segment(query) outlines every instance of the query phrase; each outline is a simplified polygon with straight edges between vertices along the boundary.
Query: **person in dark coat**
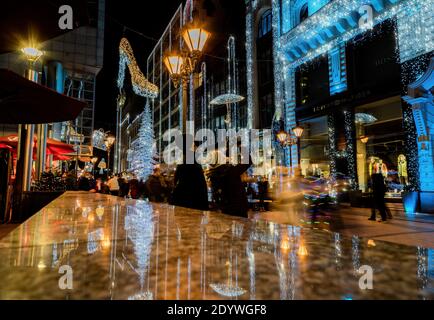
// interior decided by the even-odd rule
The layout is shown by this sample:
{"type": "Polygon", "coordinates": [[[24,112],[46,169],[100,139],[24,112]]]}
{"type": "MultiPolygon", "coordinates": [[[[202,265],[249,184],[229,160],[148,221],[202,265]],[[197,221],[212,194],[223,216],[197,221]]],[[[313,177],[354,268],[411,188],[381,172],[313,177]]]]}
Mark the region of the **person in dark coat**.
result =
{"type": "MultiPolygon", "coordinates": [[[[242,175],[248,170],[251,165],[252,161],[249,156],[249,163],[245,164],[239,163],[234,165],[232,164],[224,164],[218,165],[211,169],[209,175],[213,190],[213,194],[218,194],[217,205],[224,214],[242,217],[248,217],[248,200],[245,185],[242,180],[242,175]]],[[[229,147],[227,147],[227,154],[229,151],[229,147]]]]}
{"type": "Polygon", "coordinates": [[[373,191],[372,194],[372,211],[371,216],[368,220],[376,221],[376,210],[379,210],[383,222],[387,221],[387,217],[385,200],[386,186],[384,180],[383,175],[379,173],[371,175],[372,187],[373,191]]]}
{"type": "Polygon", "coordinates": [[[85,175],[83,175],[79,178],[78,183],[78,187],[80,191],[89,191],[91,190],[89,180],[87,176],[85,175]]]}
{"type": "Polygon", "coordinates": [[[167,189],[163,178],[160,173],[160,168],[156,167],[153,174],[149,176],[145,184],[145,191],[147,196],[151,202],[163,202],[166,197],[165,192],[166,194],[166,189],[167,189]]]}
{"type": "Polygon", "coordinates": [[[129,185],[130,195],[132,199],[139,199],[140,195],[139,180],[135,177],[134,177],[129,181],[129,185]]]}
{"type": "Polygon", "coordinates": [[[118,178],[119,190],[119,195],[120,197],[124,197],[128,196],[129,190],[129,185],[125,178],[121,175],[120,174],[118,178]]]}
{"type": "Polygon", "coordinates": [[[207,186],[202,166],[194,160],[192,164],[187,164],[186,158],[187,152],[187,147],[193,148],[193,145],[187,146],[187,136],[184,134],[183,141],[183,163],[177,166],[174,179],[174,189],[172,194],[172,198],[170,202],[172,205],[194,209],[201,210],[209,210],[207,186]]]}

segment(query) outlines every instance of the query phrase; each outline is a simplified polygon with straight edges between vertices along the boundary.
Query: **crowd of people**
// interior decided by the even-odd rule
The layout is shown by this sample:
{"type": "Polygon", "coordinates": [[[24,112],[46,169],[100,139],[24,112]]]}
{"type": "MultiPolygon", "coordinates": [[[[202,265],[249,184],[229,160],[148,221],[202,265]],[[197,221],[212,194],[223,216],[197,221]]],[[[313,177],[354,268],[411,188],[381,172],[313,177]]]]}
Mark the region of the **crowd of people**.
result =
{"type": "Polygon", "coordinates": [[[171,182],[169,177],[161,175],[160,170],[157,166],[151,176],[145,181],[133,175],[125,173],[112,175],[105,179],[100,177],[96,178],[89,172],[83,174],[79,177],[76,185],[71,184],[66,188],[69,190],[73,190],[88,191],[98,193],[109,194],[114,196],[125,197],[135,199],[147,199],[154,202],[165,202],[169,200],[171,182]]]}

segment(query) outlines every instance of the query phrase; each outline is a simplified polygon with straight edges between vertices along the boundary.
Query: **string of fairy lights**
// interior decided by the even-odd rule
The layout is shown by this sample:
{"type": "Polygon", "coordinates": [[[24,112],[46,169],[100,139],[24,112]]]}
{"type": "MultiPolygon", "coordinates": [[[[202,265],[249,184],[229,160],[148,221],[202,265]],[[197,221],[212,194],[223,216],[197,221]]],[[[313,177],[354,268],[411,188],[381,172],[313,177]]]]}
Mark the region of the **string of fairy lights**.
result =
{"type": "Polygon", "coordinates": [[[126,66],[128,66],[130,72],[133,89],[136,94],[148,98],[155,98],[158,96],[159,90],[158,86],[148,81],[139,68],[134,55],[133,51],[129,42],[126,38],[122,38],[120,43],[119,50],[120,57],[119,62],[119,71],[117,84],[119,89],[122,90],[124,85],[125,75],[126,66]]]}
{"type": "MultiPolygon", "coordinates": [[[[272,0],[273,20],[273,45],[276,93],[276,110],[281,109],[285,115],[286,127],[289,121],[295,121],[295,93],[293,89],[295,74],[294,70],[320,56],[326,56],[330,50],[343,43],[360,41],[358,35],[368,36],[374,36],[376,32],[357,27],[359,15],[358,11],[361,6],[367,4],[365,0],[349,0],[317,1],[317,7],[314,14],[298,25],[294,19],[295,1],[287,0],[272,0]],[[354,27],[331,34],[330,30],[337,22],[345,20],[354,27]],[[280,92],[280,86],[283,81],[285,84],[280,92]],[[294,47],[298,55],[292,54],[294,47]],[[322,36],[318,39],[320,32],[322,36]]],[[[396,55],[399,63],[406,63],[408,72],[403,72],[401,79],[404,88],[426,69],[426,59],[425,54],[433,51],[434,47],[434,0],[421,1],[417,0],[388,0],[381,3],[372,1],[367,3],[373,7],[376,13],[373,18],[373,27],[389,19],[396,22],[395,35],[397,40],[396,55]]],[[[254,82],[255,66],[253,56],[255,36],[254,19],[259,9],[257,1],[251,1],[248,5],[246,17],[247,84],[247,95],[249,118],[253,109],[255,80],[254,82]]],[[[418,167],[416,133],[412,113],[403,106],[404,127],[409,133],[406,139],[409,158],[409,172],[418,173],[418,167]]],[[[332,173],[336,174],[336,159],[341,153],[337,150],[333,116],[329,118],[329,126],[330,134],[329,149],[332,173]]],[[[417,174],[411,174],[415,177],[410,180],[411,188],[417,188],[418,182],[417,174]]],[[[349,147],[345,151],[345,155],[353,159],[348,153],[356,152],[349,147]]],[[[349,123],[351,117],[345,117],[347,126],[354,125],[349,123]]],[[[349,163],[350,167],[356,172],[356,164],[349,163]]],[[[297,8],[301,8],[303,1],[297,1],[297,8]]],[[[309,1],[309,13],[313,4],[309,1]]]]}

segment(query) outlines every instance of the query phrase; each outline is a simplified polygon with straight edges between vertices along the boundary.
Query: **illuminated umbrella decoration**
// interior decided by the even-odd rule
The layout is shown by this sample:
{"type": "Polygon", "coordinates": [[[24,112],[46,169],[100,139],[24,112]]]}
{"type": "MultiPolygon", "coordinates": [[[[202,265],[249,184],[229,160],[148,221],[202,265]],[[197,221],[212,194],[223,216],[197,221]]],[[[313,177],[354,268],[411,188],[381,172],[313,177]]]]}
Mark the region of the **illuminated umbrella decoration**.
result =
{"type": "Polygon", "coordinates": [[[152,247],[154,239],[154,232],[153,209],[152,205],[147,202],[138,200],[135,206],[129,206],[127,209],[127,216],[128,226],[126,228],[128,236],[134,245],[134,250],[137,260],[137,266],[135,269],[139,275],[141,290],[141,292],[132,296],[128,297],[128,300],[153,300],[153,294],[150,290],[143,291],[145,274],[149,267],[152,247]]]}
{"type": "Polygon", "coordinates": [[[226,265],[228,268],[228,282],[226,283],[211,283],[210,286],[214,291],[223,296],[228,297],[237,297],[242,295],[248,292],[244,289],[235,285],[233,285],[231,273],[232,271],[232,263],[228,261],[226,265]]]}
{"type": "Polygon", "coordinates": [[[231,93],[227,93],[227,94],[220,95],[213,99],[210,103],[212,105],[222,105],[226,104],[227,108],[227,116],[225,120],[226,123],[229,124],[231,123],[231,114],[230,105],[235,103],[239,103],[245,99],[244,97],[236,94],[231,93]]]}
{"type": "Polygon", "coordinates": [[[361,124],[363,125],[375,123],[375,122],[379,120],[373,116],[373,115],[365,113],[356,113],[355,116],[355,121],[357,124],[361,124]]]}

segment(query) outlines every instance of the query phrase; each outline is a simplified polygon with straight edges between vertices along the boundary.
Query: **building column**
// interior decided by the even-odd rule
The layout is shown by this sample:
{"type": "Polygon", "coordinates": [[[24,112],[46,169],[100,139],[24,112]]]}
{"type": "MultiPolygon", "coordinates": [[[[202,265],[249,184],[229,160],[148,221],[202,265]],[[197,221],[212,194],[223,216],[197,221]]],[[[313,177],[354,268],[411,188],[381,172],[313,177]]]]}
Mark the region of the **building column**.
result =
{"type": "Polygon", "coordinates": [[[328,115],[327,116],[328,127],[329,143],[329,148],[330,172],[330,177],[335,180],[337,173],[337,154],[338,148],[337,141],[336,120],[336,114],[332,113],[328,115]]]}
{"type": "Polygon", "coordinates": [[[258,99],[257,92],[258,94],[257,83],[257,64],[256,60],[257,56],[256,43],[256,12],[258,1],[251,1],[247,4],[246,19],[246,54],[247,98],[247,129],[257,128],[259,124],[258,107],[258,99]]]}
{"type": "Polygon", "coordinates": [[[355,117],[354,110],[353,109],[349,110],[344,110],[344,130],[346,146],[347,161],[348,167],[348,175],[351,181],[350,180],[351,190],[358,190],[357,160],[356,153],[357,153],[356,146],[357,148],[356,141],[356,134],[355,117]]]}
{"type": "Polygon", "coordinates": [[[418,179],[420,191],[425,192],[434,192],[434,167],[434,141],[432,133],[434,130],[434,108],[433,97],[432,96],[414,98],[406,97],[404,98],[411,106],[413,116],[417,134],[417,148],[414,152],[414,155],[417,155],[418,172],[418,179]]]}

